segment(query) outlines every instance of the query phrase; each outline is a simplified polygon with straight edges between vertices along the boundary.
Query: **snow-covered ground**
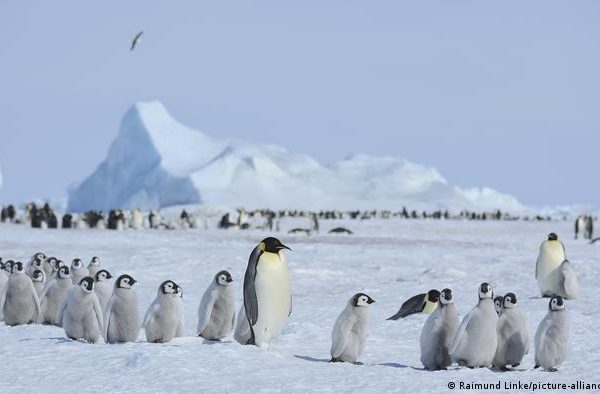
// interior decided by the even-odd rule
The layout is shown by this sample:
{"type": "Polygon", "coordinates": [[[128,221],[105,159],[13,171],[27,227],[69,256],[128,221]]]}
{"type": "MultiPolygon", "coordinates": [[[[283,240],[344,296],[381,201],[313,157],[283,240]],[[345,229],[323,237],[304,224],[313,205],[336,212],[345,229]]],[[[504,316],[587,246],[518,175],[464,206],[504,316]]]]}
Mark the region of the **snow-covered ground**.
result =
{"type": "Polygon", "coordinates": [[[195,336],[196,312],[202,294],[216,272],[222,269],[230,270],[236,282],[238,306],[241,299],[242,278],[250,251],[266,234],[259,231],[193,230],[169,231],[37,230],[15,225],[0,225],[0,257],[26,260],[33,252],[42,251],[68,261],[77,256],[87,260],[95,254],[101,257],[103,266],[114,274],[129,273],[139,280],[140,315],[144,314],[162,280],[172,279],[184,287],[186,336],[165,344],[150,344],[140,335],[138,342],[123,345],[87,344],[66,339],[61,328],[36,325],[9,327],[0,324],[0,350],[4,371],[0,386],[0,392],[308,392],[448,392],[448,382],[555,382],[574,383],[577,379],[598,384],[600,361],[600,307],[597,286],[600,270],[600,245],[573,239],[572,222],[490,222],[373,220],[345,222],[322,221],[322,231],[344,223],[356,233],[352,236],[334,235],[293,236],[283,233],[274,234],[294,250],[287,254],[292,276],[293,311],[286,328],[267,351],[237,344],[230,335],[224,343],[208,344],[195,336]],[[407,297],[435,288],[451,287],[461,317],[477,302],[477,288],[482,281],[490,281],[498,293],[515,292],[529,324],[531,336],[546,312],[548,299],[540,299],[534,277],[534,267],[539,244],[553,230],[562,238],[580,281],[580,299],[566,302],[572,321],[572,349],[564,366],[556,374],[533,370],[533,348],[518,371],[502,373],[486,369],[471,370],[454,366],[448,371],[429,372],[423,370],[419,360],[418,338],[426,315],[416,315],[397,321],[386,321],[407,297]],[[331,328],[350,296],[359,291],[366,292],[377,301],[371,308],[369,335],[361,366],[328,363],[331,328]]]}

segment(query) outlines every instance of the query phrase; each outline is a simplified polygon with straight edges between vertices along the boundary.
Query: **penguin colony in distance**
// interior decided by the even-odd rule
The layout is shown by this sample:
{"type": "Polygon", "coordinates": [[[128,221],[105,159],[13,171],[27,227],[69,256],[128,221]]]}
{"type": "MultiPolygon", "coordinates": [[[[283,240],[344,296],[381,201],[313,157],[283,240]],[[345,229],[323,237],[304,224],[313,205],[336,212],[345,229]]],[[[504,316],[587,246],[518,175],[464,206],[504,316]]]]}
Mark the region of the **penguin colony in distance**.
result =
{"type": "MultiPolygon", "coordinates": [[[[62,326],[67,337],[96,344],[102,337],[106,343],[135,342],[143,327],[147,342],[163,343],[183,335],[183,288],[170,279],[159,285],[156,298],[149,307],[141,324],[138,313],[138,300],[133,287],[138,282],[128,274],[119,275],[112,288],[107,284],[112,275],[99,267],[99,258],[94,258],[86,268],[80,259],[74,259],[70,268],[56,258],[36,253],[25,266],[20,262],[0,259],[0,317],[8,325],[38,323],[62,326]],[[73,285],[72,271],[89,272],[94,268],[96,279],[86,275],[73,285]]],[[[451,289],[446,288],[441,291],[433,289],[408,299],[389,320],[397,320],[418,313],[428,314],[420,335],[421,362],[427,370],[446,369],[454,363],[472,368],[493,366],[501,371],[519,366],[530,347],[527,321],[518,308],[517,295],[511,292],[494,298],[492,286],[484,282],[478,288],[478,303],[462,320],[460,324],[451,289]]],[[[289,248],[271,236],[259,243],[250,254],[243,282],[243,303],[235,319],[235,301],[232,275],[227,271],[218,271],[203,295],[198,311],[197,335],[211,341],[219,341],[233,331],[237,342],[266,348],[281,331],[292,310],[290,277],[283,250],[289,248]]],[[[352,296],[335,322],[332,332],[331,362],[346,362],[356,364],[365,347],[369,305],[376,302],[364,292],[352,296]]],[[[553,295],[549,302],[548,313],[539,325],[535,337],[535,368],[542,367],[549,371],[556,371],[566,359],[570,345],[569,319],[563,295],[553,295]]],[[[553,275],[552,269],[565,264],[564,247],[553,232],[542,244],[536,265],[536,276],[545,287],[545,294],[550,294],[552,284],[541,275],[553,275]]]]}

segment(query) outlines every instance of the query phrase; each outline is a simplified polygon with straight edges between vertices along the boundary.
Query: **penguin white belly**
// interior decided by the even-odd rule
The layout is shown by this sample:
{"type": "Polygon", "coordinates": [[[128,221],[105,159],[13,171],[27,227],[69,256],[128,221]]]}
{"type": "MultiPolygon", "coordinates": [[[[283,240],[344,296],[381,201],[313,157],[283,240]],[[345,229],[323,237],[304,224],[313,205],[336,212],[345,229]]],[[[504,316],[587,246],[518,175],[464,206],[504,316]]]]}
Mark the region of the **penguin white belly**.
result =
{"type": "Polygon", "coordinates": [[[291,301],[289,272],[285,260],[276,254],[270,253],[266,253],[261,256],[260,262],[257,266],[257,272],[255,280],[255,287],[258,305],[258,318],[256,323],[253,327],[256,345],[262,347],[268,347],[271,339],[280,333],[287,319],[290,312],[290,305],[291,301]]]}
{"type": "Polygon", "coordinates": [[[542,296],[553,295],[558,287],[559,283],[559,278],[558,269],[565,258],[564,248],[561,242],[555,241],[545,241],[541,246],[536,267],[536,277],[542,296]]]}
{"type": "Polygon", "coordinates": [[[498,319],[492,299],[487,299],[476,307],[470,312],[471,316],[462,339],[456,350],[451,356],[459,363],[463,363],[470,367],[486,367],[491,366],[496,352],[498,339],[497,334],[497,327],[498,319]]]}

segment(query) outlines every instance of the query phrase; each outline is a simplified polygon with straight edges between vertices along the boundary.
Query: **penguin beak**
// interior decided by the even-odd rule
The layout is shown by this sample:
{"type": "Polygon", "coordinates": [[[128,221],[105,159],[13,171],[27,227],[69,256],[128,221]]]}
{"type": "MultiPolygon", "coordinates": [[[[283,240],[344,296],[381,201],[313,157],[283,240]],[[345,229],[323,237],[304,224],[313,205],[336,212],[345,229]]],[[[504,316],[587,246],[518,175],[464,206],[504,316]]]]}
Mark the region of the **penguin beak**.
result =
{"type": "Polygon", "coordinates": [[[375,303],[375,300],[370,298],[367,302],[369,304],[375,303]]]}
{"type": "Polygon", "coordinates": [[[226,282],[229,283],[233,282],[233,279],[232,278],[228,278],[227,277],[226,282]]]}
{"type": "Polygon", "coordinates": [[[290,249],[288,246],[281,244],[276,248],[281,249],[286,249],[291,251],[291,247],[290,249]]]}

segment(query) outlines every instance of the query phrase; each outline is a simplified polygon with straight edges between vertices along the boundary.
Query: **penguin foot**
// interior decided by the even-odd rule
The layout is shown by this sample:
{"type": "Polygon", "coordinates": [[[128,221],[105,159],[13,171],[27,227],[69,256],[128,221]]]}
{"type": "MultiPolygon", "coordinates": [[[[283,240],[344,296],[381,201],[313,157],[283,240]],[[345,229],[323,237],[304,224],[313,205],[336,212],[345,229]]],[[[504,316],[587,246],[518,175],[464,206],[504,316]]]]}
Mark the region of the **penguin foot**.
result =
{"type": "Polygon", "coordinates": [[[336,358],[332,358],[329,362],[329,363],[342,362],[343,362],[343,360],[336,358]]]}
{"type": "Polygon", "coordinates": [[[547,371],[552,372],[556,372],[559,370],[556,368],[550,368],[548,369],[547,370],[547,371]]]}
{"type": "Polygon", "coordinates": [[[458,360],[457,363],[458,365],[463,367],[466,366],[467,366],[467,362],[464,360],[458,360]]]}
{"type": "Polygon", "coordinates": [[[540,367],[540,365],[539,364],[535,364],[534,367],[534,369],[536,369],[540,367]]]}
{"type": "Polygon", "coordinates": [[[364,363],[356,361],[357,362],[352,363],[355,365],[364,365],[364,363]]]}
{"type": "Polygon", "coordinates": [[[519,366],[521,364],[519,363],[515,363],[510,365],[514,368],[515,368],[519,366]]]}

